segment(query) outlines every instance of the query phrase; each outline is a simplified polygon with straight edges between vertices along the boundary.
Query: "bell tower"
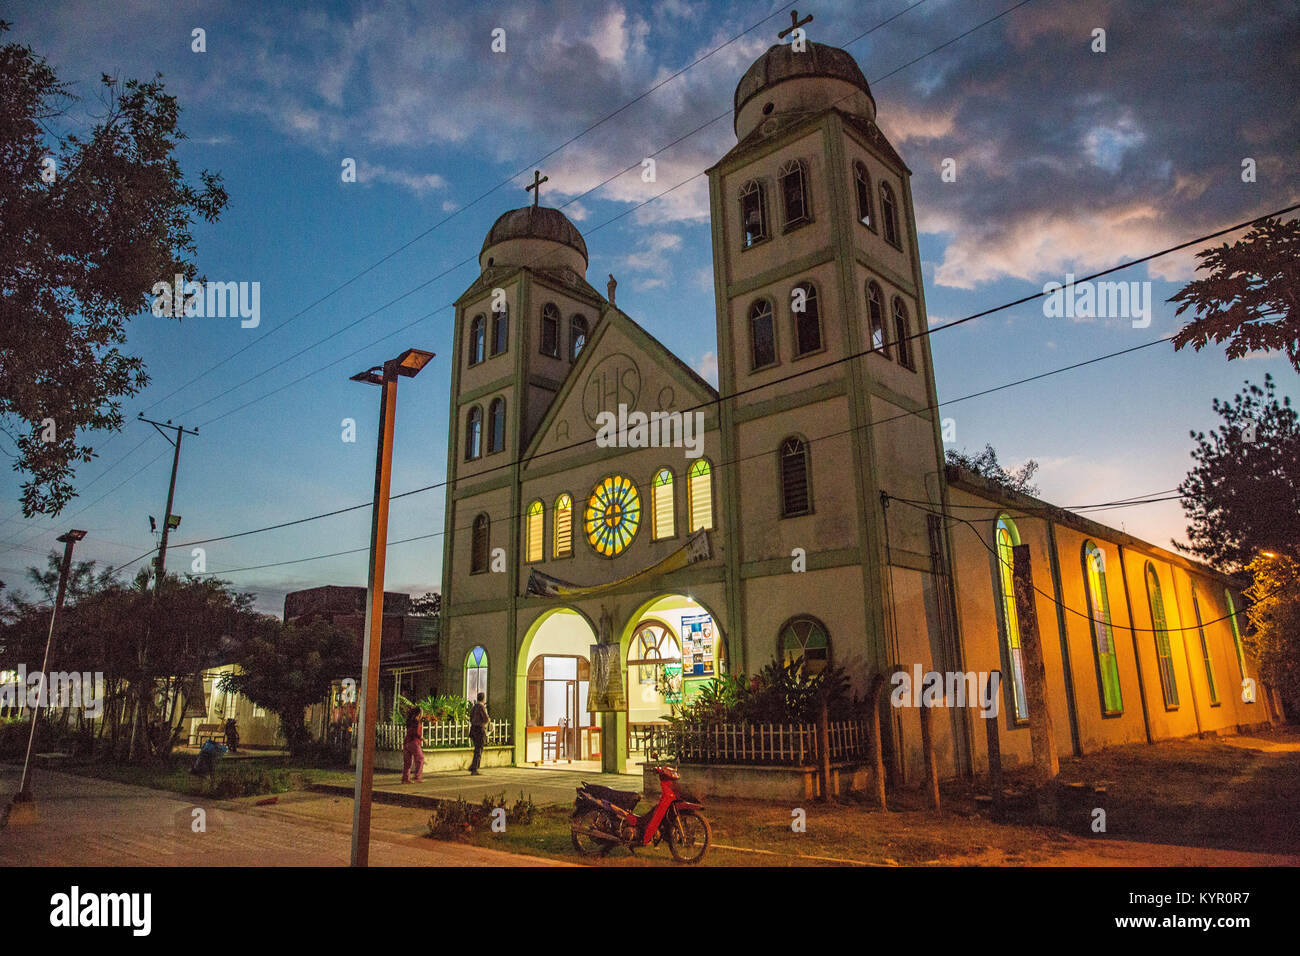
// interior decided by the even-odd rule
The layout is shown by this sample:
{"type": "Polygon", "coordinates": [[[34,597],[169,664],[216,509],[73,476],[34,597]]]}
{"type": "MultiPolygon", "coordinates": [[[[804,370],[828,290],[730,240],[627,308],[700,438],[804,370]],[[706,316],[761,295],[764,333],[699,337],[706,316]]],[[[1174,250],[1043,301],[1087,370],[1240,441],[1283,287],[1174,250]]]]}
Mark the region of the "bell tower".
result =
{"type": "MultiPolygon", "coordinates": [[[[726,496],[730,586],[740,630],[757,634],[757,667],[770,658],[765,642],[781,650],[781,634],[765,635],[802,606],[824,606],[833,662],[847,667],[856,686],[902,662],[960,670],[949,546],[941,519],[882,497],[910,498],[938,515],[946,498],[941,435],[931,360],[910,181],[911,172],[876,124],[876,103],[862,71],[849,52],[806,39],[796,24],[788,42],[774,45],[745,72],[734,93],[735,146],[709,171],[720,393],[737,396],[721,405],[731,484],[726,496]],[[927,620],[896,620],[894,605],[923,594],[927,620]],[[763,576],[802,573],[798,587],[763,588],[763,576]],[[788,606],[777,607],[777,594],[792,593],[788,606]]],[[[954,743],[967,731],[954,726],[954,743]]]]}

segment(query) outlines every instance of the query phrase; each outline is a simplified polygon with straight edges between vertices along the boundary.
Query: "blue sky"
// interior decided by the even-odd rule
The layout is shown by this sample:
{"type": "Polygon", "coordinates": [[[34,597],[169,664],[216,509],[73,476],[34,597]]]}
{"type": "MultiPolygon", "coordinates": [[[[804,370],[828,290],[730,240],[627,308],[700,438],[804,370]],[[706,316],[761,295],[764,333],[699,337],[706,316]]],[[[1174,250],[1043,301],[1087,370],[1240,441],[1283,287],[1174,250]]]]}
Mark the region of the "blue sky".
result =
{"type": "MultiPolygon", "coordinates": [[[[630,2],[439,4],[382,0],[363,4],[95,2],[8,3],[9,40],[32,44],[85,99],[77,116],[95,109],[99,73],[142,78],[159,71],[183,107],[182,168],[220,170],[232,200],[219,223],[197,227],[198,267],[211,280],[260,282],[261,326],[246,330],[237,319],[169,319],[142,313],[129,327],[129,349],[146,359],[152,384],[124,406],[124,433],[99,441],[100,458],[78,471],[79,496],[56,520],[18,516],[19,474],[6,472],[1,485],[0,576],[14,586],[68,526],[90,531],[77,555],[116,565],[151,547],[147,515],[162,516],[171,452],[161,437],[133,420],[137,411],[201,428],[185,442],[174,510],[184,518],[173,545],[366,502],[372,493],[377,391],[347,377],[411,346],[438,352],[435,363],[399,390],[394,493],[444,480],[452,302],[478,273],[472,261],[492,220],[529,199],[521,189],[542,157],[712,49],[720,50],[542,162],[544,203],[561,207],[586,235],[593,286],[616,274],[619,305],[709,379],[717,381],[705,170],[734,143],[729,116],[664,149],[730,108],[737,79],[789,20],[784,12],[728,44],[783,3],[630,2]],[[429,233],[310,309],[311,304],[433,226],[429,233]],[[657,183],[642,182],[640,160],[656,155],[657,183]],[[359,182],[342,182],[343,159],[357,160],[359,182]],[[357,420],[357,442],[341,441],[342,419],[357,420]],[[206,53],[191,51],[193,28],[206,30],[206,53]],[[505,29],[506,53],[491,52],[493,29],[505,29]]],[[[1296,202],[1300,31],[1292,2],[1200,3],[1194,18],[1165,3],[1036,0],[896,73],[892,72],[1014,4],[1014,0],[927,0],[859,41],[848,43],[915,0],[819,2],[809,36],[851,50],[872,83],[882,128],[910,165],[932,325],[1031,293],[1068,272],[1084,274],[1296,202]],[[1095,27],[1107,30],[1107,52],[1090,51],[1095,27]],[[1257,181],[1241,182],[1242,158],[1256,160],[1257,181]],[[946,157],[956,159],[956,182],[939,177],[946,157]]],[[[1210,402],[1271,371],[1284,393],[1298,398],[1295,371],[1279,356],[1228,362],[1216,346],[1194,355],[1166,345],[945,408],[961,449],[993,444],[1007,464],[1037,459],[1042,497],[1067,507],[1175,488],[1190,464],[1188,430],[1214,426],[1210,402]]],[[[1167,299],[1192,275],[1193,259],[1178,254],[1117,277],[1152,282],[1153,321],[1052,319],[1034,302],[935,335],[931,343],[941,401],[1170,334],[1178,327],[1167,299]]],[[[209,572],[268,564],[368,545],[368,512],[363,511],[205,546],[209,572]]],[[[364,582],[367,557],[363,553],[229,574],[275,613],[288,589],[364,582]]],[[[391,548],[389,590],[435,590],[441,578],[441,537],[391,548]]],[[[1163,545],[1185,527],[1176,501],[1092,515],[1163,545]]],[[[390,540],[441,531],[444,499],[437,489],[393,503],[390,540]]],[[[175,548],[168,567],[188,568],[190,548],[175,548]]]]}

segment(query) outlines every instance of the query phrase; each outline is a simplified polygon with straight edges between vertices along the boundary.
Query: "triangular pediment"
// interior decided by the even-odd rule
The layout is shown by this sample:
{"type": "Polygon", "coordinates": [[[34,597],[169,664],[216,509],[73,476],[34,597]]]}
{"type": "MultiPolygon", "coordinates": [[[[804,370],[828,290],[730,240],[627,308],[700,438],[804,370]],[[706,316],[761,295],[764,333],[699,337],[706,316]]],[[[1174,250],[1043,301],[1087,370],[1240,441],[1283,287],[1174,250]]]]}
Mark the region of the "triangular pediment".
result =
{"type": "Polygon", "coordinates": [[[620,403],[630,411],[640,412],[703,410],[711,424],[715,419],[712,406],[719,394],[700,376],[629,317],[614,308],[607,308],[524,454],[526,471],[534,459],[551,463],[558,454],[579,453],[592,449],[599,426],[597,416],[601,411],[618,412],[620,403]]]}

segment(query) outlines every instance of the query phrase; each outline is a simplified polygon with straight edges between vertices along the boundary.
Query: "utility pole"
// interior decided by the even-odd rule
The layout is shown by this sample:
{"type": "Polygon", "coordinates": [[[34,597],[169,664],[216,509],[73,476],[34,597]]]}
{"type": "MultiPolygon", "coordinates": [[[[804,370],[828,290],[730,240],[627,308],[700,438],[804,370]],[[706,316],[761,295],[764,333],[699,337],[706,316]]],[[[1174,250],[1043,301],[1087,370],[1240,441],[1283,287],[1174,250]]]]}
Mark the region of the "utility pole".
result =
{"type": "MultiPolygon", "coordinates": [[[[183,435],[188,433],[197,437],[198,429],[187,429],[182,425],[173,425],[170,419],[163,423],[145,418],[142,413],[138,413],[137,419],[153,426],[174,448],[174,453],[158,555],[155,559],[156,574],[153,600],[156,607],[165,575],[165,564],[169,533],[174,526],[172,510],[183,435]],[[175,431],[174,441],[164,430],[175,431]]],[[[132,729],[128,752],[128,760],[134,759],[138,727],[147,720],[147,705],[149,690],[145,686],[145,670],[147,658],[147,647],[150,627],[147,622],[145,636],[141,643],[139,658],[141,685],[137,702],[136,718],[132,722],[132,729]]]]}

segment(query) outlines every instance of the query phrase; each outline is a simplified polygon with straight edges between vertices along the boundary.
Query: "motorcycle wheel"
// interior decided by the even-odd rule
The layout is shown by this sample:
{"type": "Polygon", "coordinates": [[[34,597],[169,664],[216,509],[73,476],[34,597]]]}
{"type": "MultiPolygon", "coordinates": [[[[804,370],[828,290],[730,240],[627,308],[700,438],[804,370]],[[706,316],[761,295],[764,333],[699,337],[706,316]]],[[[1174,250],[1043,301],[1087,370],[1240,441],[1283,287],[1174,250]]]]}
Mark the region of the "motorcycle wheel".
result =
{"type": "MultiPolygon", "coordinates": [[[[571,834],[572,843],[576,851],[583,856],[605,856],[613,846],[613,842],[598,839],[584,833],[580,833],[575,830],[571,834]]],[[[608,822],[604,813],[596,809],[589,808],[575,811],[571,819],[571,826],[608,831],[608,822]]]]}
{"type": "Polygon", "coordinates": [[[689,864],[698,863],[706,853],[711,841],[711,830],[707,820],[692,809],[683,809],[676,812],[667,830],[666,837],[671,854],[676,861],[689,864]]]}

